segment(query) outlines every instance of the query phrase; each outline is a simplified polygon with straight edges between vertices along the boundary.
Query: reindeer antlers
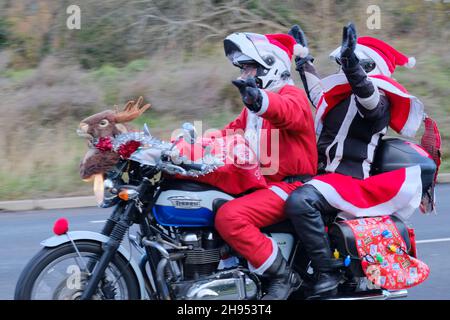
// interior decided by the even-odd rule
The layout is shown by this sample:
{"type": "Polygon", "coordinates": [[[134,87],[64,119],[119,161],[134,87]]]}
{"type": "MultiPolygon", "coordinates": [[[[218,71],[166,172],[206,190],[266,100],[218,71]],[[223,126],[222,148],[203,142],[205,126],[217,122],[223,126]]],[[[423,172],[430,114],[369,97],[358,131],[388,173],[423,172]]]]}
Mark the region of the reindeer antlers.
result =
{"type": "Polygon", "coordinates": [[[152,105],[148,104],[141,106],[143,102],[143,98],[141,95],[136,103],[135,104],[133,100],[128,101],[124,107],[125,108],[121,111],[116,110],[115,119],[117,123],[122,123],[131,121],[137,118],[151,106],[152,105]]]}

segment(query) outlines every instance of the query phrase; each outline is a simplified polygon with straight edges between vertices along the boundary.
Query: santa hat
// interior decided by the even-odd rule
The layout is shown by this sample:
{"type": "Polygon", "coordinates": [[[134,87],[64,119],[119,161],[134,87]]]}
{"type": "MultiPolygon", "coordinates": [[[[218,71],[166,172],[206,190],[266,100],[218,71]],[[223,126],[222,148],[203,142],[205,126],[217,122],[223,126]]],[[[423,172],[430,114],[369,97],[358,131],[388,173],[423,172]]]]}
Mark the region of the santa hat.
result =
{"type": "MultiPolygon", "coordinates": [[[[357,44],[355,49],[355,53],[358,58],[363,59],[370,58],[375,62],[380,72],[384,75],[390,77],[398,65],[410,68],[414,67],[416,61],[414,57],[408,57],[385,42],[375,38],[366,36],[357,38],[357,44]]],[[[340,57],[341,47],[337,47],[330,55],[333,60],[340,57]]]]}
{"type": "MultiPolygon", "coordinates": [[[[408,57],[385,42],[381,40],[371,37],[359,37],[357,41],[359,45],[373,50],[376,54],[375,58],[378,60],[381,58],[387,66],[391,74],[393,73],[397,65],[406,67],[411,68],[415,66],[416,61],[414,57],[408,57]]],[[[378,64],[379,61],[377,61],[372,56],[368,54],[371,51],[365,50],[368,55],[378,64]]]]}
{"type": "Polygon", "coordinates": [[[265,36],[271,44],[275,45],[285,51],[291,61],[293,55],[298,56],[305,57],[309,53],[308,48],[304,47],[297,43],[295,39],[291,35],[285,34],[266,34],[265,36]]]}

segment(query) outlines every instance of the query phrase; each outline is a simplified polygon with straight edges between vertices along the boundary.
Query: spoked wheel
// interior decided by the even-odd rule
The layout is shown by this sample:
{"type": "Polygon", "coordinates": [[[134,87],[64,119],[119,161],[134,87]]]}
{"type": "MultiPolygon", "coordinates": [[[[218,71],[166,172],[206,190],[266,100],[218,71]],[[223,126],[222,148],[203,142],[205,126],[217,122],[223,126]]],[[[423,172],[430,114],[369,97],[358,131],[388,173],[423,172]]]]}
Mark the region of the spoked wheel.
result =
{"type": "MultiPolygon", "coordinates": [[[[56,247],[42,249],[24,268],[16,286],[15,300],[76,300],[80,298],[87,283],[90,274],[94,269],[102,254],[101,243],[86,241],[78,241],[76,244],[82,259],[81,259],[71,243],[66,243],[56,247]]],[[[128,262],[117,253],[106,269],[105,274],[92,298],[99,300],[134,300],[140,298],[139,284],[128,262]]]]}

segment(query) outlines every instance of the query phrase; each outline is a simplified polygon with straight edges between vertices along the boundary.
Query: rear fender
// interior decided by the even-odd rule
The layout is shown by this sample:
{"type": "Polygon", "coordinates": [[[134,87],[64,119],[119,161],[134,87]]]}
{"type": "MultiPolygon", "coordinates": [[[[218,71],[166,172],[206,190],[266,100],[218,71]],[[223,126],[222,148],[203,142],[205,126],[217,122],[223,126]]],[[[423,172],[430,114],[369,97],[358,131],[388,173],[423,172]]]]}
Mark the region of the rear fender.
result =
{"type": "MultiPolygon", "coordinates": [[[[42,241],[41,245],[45,247],[54,247],[70,242],[70,238],[74,241],[81,240],[88,240],[97,242],[102,243],[106,243],[110,238],[97,232],[85,231],[72,231],[62,235],[54,236],[42,241]]],[[[130,260],[130,252],[121,245],[119,246],[118,252],[125,260],[129,261],[131,267],[140,285],[141,299],[149,299],[148,295],[145,288],[145,282],[141,270],[136,262],[132,259],[130,260]]]]}

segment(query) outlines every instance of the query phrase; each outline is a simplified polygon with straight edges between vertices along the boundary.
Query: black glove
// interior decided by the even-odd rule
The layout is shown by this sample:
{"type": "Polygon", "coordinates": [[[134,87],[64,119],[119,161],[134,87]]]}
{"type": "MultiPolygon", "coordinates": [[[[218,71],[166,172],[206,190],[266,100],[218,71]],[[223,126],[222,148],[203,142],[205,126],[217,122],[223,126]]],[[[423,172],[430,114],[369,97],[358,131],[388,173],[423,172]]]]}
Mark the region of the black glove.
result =
{"type": "Polygon", "coordinates": [[[296,42],[304,47],[306,47],[308,46],[308,42],[303,30],[301,28],[299,25],[293,25],[288,33],[290,35],[296,40],[296,42]]]}
{"type": "Polygon", "coordinates": [[[243,102],[247,108],[254,112],[258,112],[261,108],[262,104],[262,95],[260,91],[257,87],[256,82],[254,78],[249,78],[245,80],[233,80],[232,82],[239,90],[242,97],[243,102]]]}
{"type": "Polygon", "coordinates": [[[343,28],[343,36],[341,50],[341,55],[340,60],[343,68],[352,68],[356,66],[359,62],[359,61],[354,51],[355,51],[357,39],[356,29],[353,23],[349,23],[348,25],[343,28]]]}
{"type": "MultiPolygon", "coordinates": [[[[296,41],[296,42],[304,47],[308,47],[308,42],[303,30],[297,25],[293,25],[288,33],[288,34],[292,36],[296,41]]],[[[305,57],[297,57],[295,58],[296,66],[296,70],[299,71],[305,63],[309,61],[313,62],[314,58],[309,54],[305,57]]]]}

